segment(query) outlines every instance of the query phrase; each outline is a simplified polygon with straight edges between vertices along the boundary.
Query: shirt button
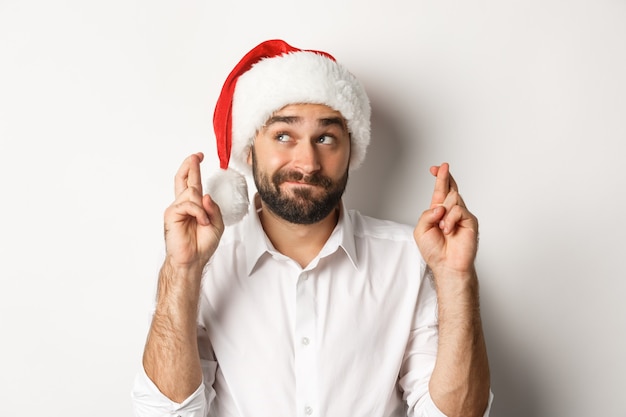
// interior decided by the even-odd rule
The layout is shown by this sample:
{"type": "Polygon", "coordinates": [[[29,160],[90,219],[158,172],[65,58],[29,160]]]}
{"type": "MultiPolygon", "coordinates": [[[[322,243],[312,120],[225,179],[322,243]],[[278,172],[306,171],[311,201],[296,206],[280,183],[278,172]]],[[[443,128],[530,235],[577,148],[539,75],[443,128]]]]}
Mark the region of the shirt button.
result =
{"type": "Polygon", "coordinates": [[[302,345],[306,346],[309,345],[310,342],[309,338],[305,337],[304,336],[301,340],[302,345]]]}
{"type": "Polygon", "coordinates": [[[310,415],[314,412],[313,411],[312,407],[308,406],[306,406],[304,410],[306,415],[310,415]]]}

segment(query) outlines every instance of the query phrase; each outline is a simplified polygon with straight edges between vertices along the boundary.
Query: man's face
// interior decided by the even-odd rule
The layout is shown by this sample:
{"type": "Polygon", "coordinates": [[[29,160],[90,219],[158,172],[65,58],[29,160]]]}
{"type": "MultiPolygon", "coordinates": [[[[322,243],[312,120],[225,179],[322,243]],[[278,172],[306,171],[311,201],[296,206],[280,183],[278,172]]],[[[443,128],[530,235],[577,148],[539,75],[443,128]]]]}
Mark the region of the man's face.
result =
{"type": "Polygon", "coordinates": [[[255,184],[262,200],[271,211],[283,219],[296,224],[313,224],[325,218],[337,207],[347,184],[350,153],[350,139],[346,124],[341,114],[324,105],[310,104],[298,104],[287,106],[274,113],[257,134],[249,158],[252,167],[255,184]]]}

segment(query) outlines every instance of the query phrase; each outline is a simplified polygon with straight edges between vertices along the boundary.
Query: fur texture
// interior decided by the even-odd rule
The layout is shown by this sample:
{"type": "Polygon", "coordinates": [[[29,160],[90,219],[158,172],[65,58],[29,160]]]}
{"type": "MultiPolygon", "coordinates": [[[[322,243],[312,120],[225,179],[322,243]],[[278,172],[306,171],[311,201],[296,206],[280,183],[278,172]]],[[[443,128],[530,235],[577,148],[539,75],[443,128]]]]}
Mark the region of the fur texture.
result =
{"type": "Polygon", "coordinates": [[[218,205],[220,209],[224,223],[227,226],[234,224],[241,220],[247,214],[249,207],[249,202],[247,184],[245,177],[234,169],[230,168],[226,170],[219,170],[209,177],[206,183],[206,191],[218,205]]]}

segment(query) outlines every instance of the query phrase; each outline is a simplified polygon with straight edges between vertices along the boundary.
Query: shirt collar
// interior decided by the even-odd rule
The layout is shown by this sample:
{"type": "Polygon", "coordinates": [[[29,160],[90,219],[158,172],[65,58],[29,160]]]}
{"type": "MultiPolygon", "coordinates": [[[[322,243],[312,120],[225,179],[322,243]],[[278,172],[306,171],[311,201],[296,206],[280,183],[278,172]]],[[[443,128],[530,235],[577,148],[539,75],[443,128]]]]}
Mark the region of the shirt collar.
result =
{"type": "MultiPolygon", "coordinates": [[[[277,252],[264,231],[259,218],[259,211],[261,210],[260,197],[256,193],[250,206],[248,215],[243,220],[243,235],[246,242],[246,272],[250,275],[260,259],[264,256],[268,256],[273,252],[277,252]]],[[[340,207],[340,212],[337,225],[316,259],[322,258],[335,252],[341,247],[356,270],[358,268],[358,260],[355,241],[353,225],[349,214],[342,199],[340,207]]]]}
{"type": "Polygon", "coordinates": [[[342,199],[340,206],[340,212],[338,222],[330,237],[320,252],[320,258],[329,255],[337,250],[338,247],[342,248],[345,253],[353,265],[355,269],[358,269],[358,260],[355,241],[354,229],[351,217],[342,199]]]}
{"type": "Polygon", "coordinates": [[[265,233],[262,227],[259,217],[259,212],[261,209],[259,194],[255,194],[250,205],[248,214],[243,221],[243,226],[244,230],[243,237],[245,239],[246,255],[246,272],[250,275],[260,258],[271,251],[275,250],[265,233]]]}

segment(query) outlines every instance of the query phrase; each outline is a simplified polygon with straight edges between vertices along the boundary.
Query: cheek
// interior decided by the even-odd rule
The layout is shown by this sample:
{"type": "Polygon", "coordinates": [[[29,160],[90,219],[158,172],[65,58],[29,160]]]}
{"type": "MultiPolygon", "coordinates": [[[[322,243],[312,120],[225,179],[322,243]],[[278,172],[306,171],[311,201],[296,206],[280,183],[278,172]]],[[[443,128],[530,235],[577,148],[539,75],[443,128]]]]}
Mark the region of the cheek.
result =
{"type": "Polygon", "coordinates": [[[269,173],[272,174],[278,171],[286,165],[286,161],[278,155],[268,155],[263,159],[263,163],[262,165],[264,170],[269,173]]]}
{"type": "Polygon", "coordinates": [[[349,164],[350,156],[349,152],[346,152],[329,159],[329,165],[327,165],[328,169],[333,172],[335,176],[339,176],[344,174],[348,170],[349,164]]]}
{"type": "Polygon", "coordinates": [[[275,152],[269,152],[265,149],[255,148],[255,157],[257,169],[261,171],[271,175],[285,165],[287,162],[284,156],[279,153],[275,152]]]}

